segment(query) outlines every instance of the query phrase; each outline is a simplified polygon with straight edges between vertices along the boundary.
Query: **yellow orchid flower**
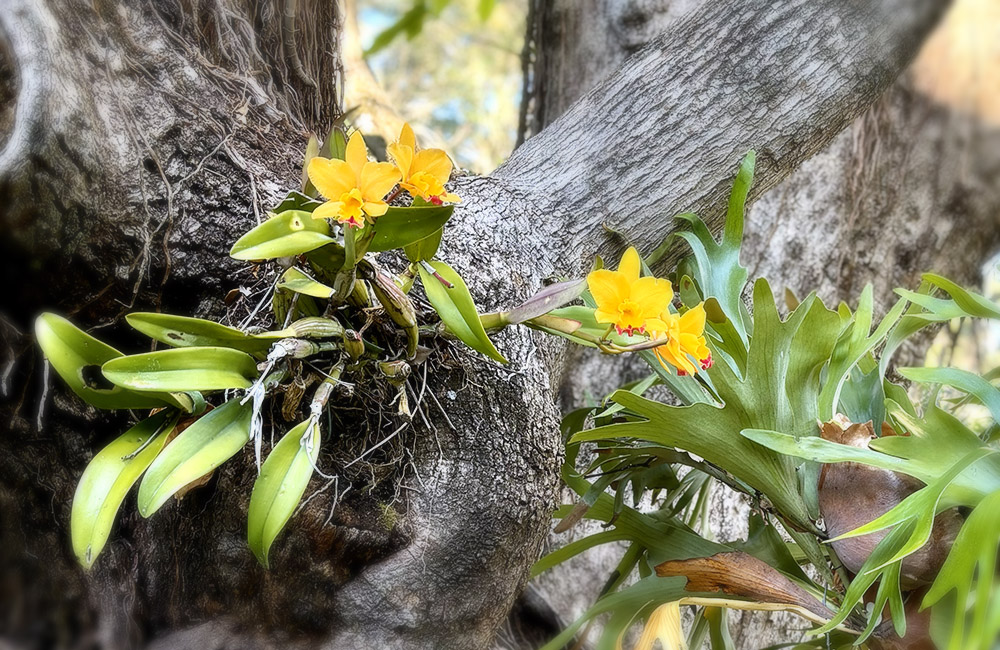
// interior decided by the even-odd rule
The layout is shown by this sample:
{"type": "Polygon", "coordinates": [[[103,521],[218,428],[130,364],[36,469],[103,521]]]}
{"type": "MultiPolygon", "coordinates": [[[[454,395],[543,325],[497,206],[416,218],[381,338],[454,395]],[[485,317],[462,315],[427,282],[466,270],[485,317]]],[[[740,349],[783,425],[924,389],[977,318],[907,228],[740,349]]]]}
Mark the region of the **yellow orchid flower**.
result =
{"type": "Polygon", "coordinates": [[[313,212],[313,218],[335,219],[341,223],[363,229],[366,219],[372,222],[387,211],[388,206],[384,198],[400,179],[399,170],[391,163],[369,161],[366,145],[360,131],[355,131],[351,136],[346,147],[345,160],[331,159],[316,157],[310,160],[307,171],[310,180],[322,196],[328,200],[313,212]]]}
{"type": "Polygon", "coordinates": [[[706,318],[703,302],[682,314],[670,313],[666,311],[658,318],[650,322],[651,335],[653,339],[665,339],[665,343],[654,350],[662,366],[667,369],[667,363],[677,368],[678,375],[694,374],[699,370],[692,362],[690,356],[697,360],[701,370],[706,370],[714,364],[704,334],[706,318]]]}
{"type": "MultiPolygon", "coordinates": [[[[679,602],[674,601],[660,606],[653,611],[648,618],[642,634],[635,646],[635,650],[653,650],[655,641],[659,640],[662,650],[688,650],[681,623],[681,618],[679,602]]],[[[618,649],[621,645],[619,640],[618,649]]]]}
{"type": "Polygon", "coordinates": [[[624,254],[616,271],[603,269],[591,272],[587,278],[588,286],[597,306],[595,316],[598,323],[614,324],[619,334],[644,333],[647,327],[647,321],[657,317],[666,310],[673,297],[673,290],[669,281],[649,276],[639,277],[641,265],[639,255],[634,247],[630,247],[624,254]]]}
{"type": "Polygon", "coordinates": [[[434,148],[417,151],[414,133],[409,124],[404,122],[398,141],[387,146],[387,153],[395,162],[401,174],[401,187],[409,192],[414,197],[419,197],[426,201],[439,205],[445,202],[455,203],[461,200],[456,194],[448,192],[443,185],[449,180],[453,167],[452,161],[443,150],[434,148]]]}

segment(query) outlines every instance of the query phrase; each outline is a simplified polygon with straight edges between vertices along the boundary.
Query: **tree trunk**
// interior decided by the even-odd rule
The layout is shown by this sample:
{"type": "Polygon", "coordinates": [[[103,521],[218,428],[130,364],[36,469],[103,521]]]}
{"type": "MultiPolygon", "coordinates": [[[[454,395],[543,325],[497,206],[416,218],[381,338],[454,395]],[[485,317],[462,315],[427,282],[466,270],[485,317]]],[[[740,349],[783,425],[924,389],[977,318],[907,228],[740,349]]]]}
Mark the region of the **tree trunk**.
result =
{"type": "MultiPolygon", "coordinates": [[[[62,389],[52,390],[26,333],[32,315],[42,307],[74,314],[77,322],[109,325],[101,336],[135,344],[117,325],[127,308],[223,316],[225,291],[237,286],[262,287],[274,277],[270,266],[253,270],[224,257],[232,240],[300,179],[300,153],[308,130],[325,130],[341,108],[336,6],[319,0],[260,3],[235,0],[102,3],[10,0],[0,8],[2,48],[0,123],[10,126],[0,158],[4,267],[11,286],[3,302],[9,426],[0,456],[0,508],[2,531],[3,602],[17,603],[0,633],[23,647],[71,647],[92,641],[104,648],[464,648],[489,646],[546,538],[557,490],[559,393],[572,358],[561,343],[522,329],[497,336],[512,366],[502,369],[462,350],[434,360],[420,409],[426,416],[402,450],[403,498],[386,502],[378,494],[345,496],[327,525],[333,495],[321,493],[295,517],[273,554],[270,573],[257,567],[243,541],[253,461],[250,453],[227,464],[207,486],[145,521],[126,503],[112,542],[90,576],[76,568],[69,552],[67,521],[74,485],[87,460],[124,422],[80,408],[62,389]]],[[[646,248],[661,240],[671,213],[694,207],[717,223],[735,164],[750,145],[761,150],[756,196],[779,183],[874,101],[907,62],[940,10],[935,0],[845,3],[840,0],[790,0],[782,4],[728,1],[707,6],[641,50],[488,177],[464,177],[454,185],[463,200],[440,253],[464,275],[482,309],[510,307],[538,290],[548,275],[580,273],[593,252],[622,248],[599,227],[605,221],[646,248]],[[702,59],[685,56],[685,44],[697,40],[713,55],[702,59]]],[[[335,449],[326,449],[320,461],[336,470],[335,449]]],[[[347,411],[337,417],[352,436],[347,411]]]]}
{"type": "MultiPolygon", "coordinates": [[[[857,298],[866,283],[872,283],[883,314],[892,303],[894,287],[916,287],[921,273],[934,270],[967,285],[979,281],[982,265],[1000,244],[1000,129],[940,105],[914,89],[912,70],[827,146],[757,200],[748,214],[743,258],[752,278],[766,276],[777,289],[784,285],[801,297],[814,290],[829,304],[857,298]]],[[[534,0],[524,60],[526,77],[520,140],[528,138],[552,123],[639,50],[662,34],[690,33],[677,58],[660,60],[665,67],[685,67],[689,59],[739,60],[704,39],[707,31],[684,30],[685,20],[696,23],[704,0],[534,0]]],[[[621,554],[598,548],[532,583],[529,598],[539,609],[563,622],[577,618],[591,603],[621,554]]],[[[627,365],[581,348],[574,350],[573,363],[582,369],[568,377],[562,386],[564,411],[582,405],[583,395],[604,395],[615,387],[645,374],[641,361],[627,365]]],[[[742,612],[732,621],[733,635],[742,649],[789,641],[802,624],[788,615],[742,612]]],[[[712,527],[718,539],[729,540],[745,536],[747,505],[738,494],[716,491],[712,527]]],[[[555,548],[588,531],[552,536],[548,543],[555,548]]],[[[668,149],[664,166],[691,159],[668,149]]],[[[918,362],[921,346],[901,351],[901,357],[918,362]]],[[[699,207],[696,202],[674,204],[677,212],[699,207]]],[[[706,85],[680,87],[693,95],[703,91],[706,85]]],[[[748,116],[771,115],[749,108],[748,116]]],[[[747,146],[762,149],[762,142],[747,142],[747,146]]],[[[661,220],[651,222],[651,227],[664,227],[661,220]]],[[[650,110],[659,120],[671,120],[650,110]]],[[[737,73],[731,83],[744,81],[737,73]]]]}

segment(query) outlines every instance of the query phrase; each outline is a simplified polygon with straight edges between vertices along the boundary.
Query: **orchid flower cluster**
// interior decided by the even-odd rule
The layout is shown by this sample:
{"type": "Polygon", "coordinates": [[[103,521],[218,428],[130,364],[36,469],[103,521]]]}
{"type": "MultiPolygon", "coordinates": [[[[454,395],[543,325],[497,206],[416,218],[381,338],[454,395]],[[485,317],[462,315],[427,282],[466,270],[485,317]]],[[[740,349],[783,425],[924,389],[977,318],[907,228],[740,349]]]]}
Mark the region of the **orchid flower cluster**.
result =
{"type": "Polygon", "coordinates": [[[393,162],[369,161],[367,147],[360,131],[354,131],[347,143],[344,159],[315,157],[308,162],[307,169],[308,179],[327,201],[315,209],[311,216],[316,219],[329,219],[360,229],[373,222],[388,211],[388,203],[402,190],[409,192],[412,197],[434,205],[460,202],[460,197],[444,189],[453,169],[453,163],[443,150],[432,148],[417,151],[414,132],[409,124],[405,122],[397,141],[388,147],[387,151],[393,162]],[[400,189],[392,192],[398,185],[400,189]]]}
{"type": "Polygon", "coordinates": [[[633,336],[647,336],[652,343],[662,343],[653,348],[660,365],[667,370],[673,365],[679,376],[693,375],[712,366],[712,357],[704,335],[706,316],[703,302],[687,309],[682,313],[672,308],[674,293],[671,281],[653,276],[640,277],[641,261],[636,248],[630,247],[622,256],[617,270],[601,269],[592,271],[587,278],[587,285],[596,304],[595,317],[597,322],[615,329],[619,335],[633,336]]]}

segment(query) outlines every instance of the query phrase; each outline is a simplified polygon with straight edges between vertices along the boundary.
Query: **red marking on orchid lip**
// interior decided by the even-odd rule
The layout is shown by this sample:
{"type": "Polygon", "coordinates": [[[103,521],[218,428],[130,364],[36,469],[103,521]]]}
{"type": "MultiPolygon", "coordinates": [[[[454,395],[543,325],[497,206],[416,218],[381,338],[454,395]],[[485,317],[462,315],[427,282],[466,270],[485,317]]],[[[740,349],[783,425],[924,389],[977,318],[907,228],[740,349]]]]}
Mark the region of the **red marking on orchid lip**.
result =
{"type": "Polygon", "coordinates": [[[678,376],[687,376],[688,374],[686,371],[680,368],[678,368],[677,371],[678,376]]]}
{"type": "Polygon", "coordinates": [[[638,327],[638,328],[631,326],[623,328],[621,326],[615,325],[618,335],[624,335],[633,336],[636,332],[640,333],[644,333],[644,326],[638,327]]]}
{"type": "Polygon", "coordinates": [[[431,196],[430,198],[430,202],[435,205],[439,206],[443,204],[443,199],[439,196],[431,196]]]}
{"type": "Polygon", "coordinates": [[[714,360],[710,354],[709,356],[704,359],[700,361],[701,368],[704,370],[710,369],[714,364],[714,360]]]}

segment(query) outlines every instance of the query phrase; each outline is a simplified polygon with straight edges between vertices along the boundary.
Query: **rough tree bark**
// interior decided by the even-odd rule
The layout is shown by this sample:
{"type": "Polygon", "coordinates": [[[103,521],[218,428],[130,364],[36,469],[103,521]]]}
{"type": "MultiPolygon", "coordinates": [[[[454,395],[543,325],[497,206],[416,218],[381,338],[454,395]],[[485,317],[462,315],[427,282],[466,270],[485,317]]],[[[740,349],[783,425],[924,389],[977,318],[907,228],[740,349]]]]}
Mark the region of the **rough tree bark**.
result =
{"type": "MultiPolygon", "coordinates": [[[[744,259],[752,277],[768,276],[776,287],[789,286],[799,297],[815,289],[828,304],[858,296],[865,284],[871,282],[884,310],[891,304],[893,287],[917,285],[921,271],[935,270],[966,284],[975,284],[986,259],[1000,246],[1000,128],[939,104],[915,89],[912,70],[826,147],[779,184],[762,195],[749,211],[744,259]]],[[[705,3],[701,0],[602,0],[541,2],[534,1],[525,58],[526,90],[522,113],[522,138],[544,129],[645,44],[670,30],[705,3]]],[[[576,618],[591,602],[620,557],[620,549],[597,549],[529,585],[526,601],[564,621],[576,618]]],[[[584,395],[602,395],[613,387],[643,374],[642,363],[627,364],[576,348],[574,364],[585,369],[566,378],[561,391],[565,411],[580,405],[584,395]]],[[[790,616],[744,613],[733,621],[733,636],[743,648],[755,648],[785,640],[801,624],[790,616]]],[[[719,490],[714,504],[713,530],[721,540],[744,536],[746,505],[738,496],[719,490]]],[[[665,66],[684,66],[686,59],[717,55],[703,38],[691,37],[680,59],[662,61],[665,66]]],[[[554,536],[549,543],[556,546],[572,540],[570,535],[554,536]]],[[[920,349],[904,350],[905,357],[917,360],[920,349]]]]}
{"type": "MultiPolygon", "coordinates": [[[[502,370],[461,351],[429,377],[427,388],[441,404],[413,445],[409,495],[393,527],[380,526],[378,505],[360,500],[341,506],[333,525],[324,525],[330,500],[320,496],[297,516],[268,573],[257,568],[243,542],[246,505],[253,474],[251,455],[228,463],[211,485],[144,522],[127,505],[112,543],[89,577],[71,563],[66,530],[74,483],[91,453],[123,422],[80,409],[58,388],[51,398],[24,330],[39,307],[74,312],[82,323],[115,323],[126,306],[218,315],[225,290],[252,281],[244,267],[225,261],[224,251],[261,209],[299,181],[297,160],[306,130],[325,128],[337,109],[337,17],[331,3],[214,1],[48,2],[12,0],[0,7],[2,123],[9,126],[0,163],[5,278],[16,278],[3,303],[11,423],[0,440],[0,513],[4,522],[0,547],[4,602],[17,602],[0,633],[23,647],[65,646],[92,640],[102,647],[211,648],[325,647],[477,648],[489,645],[541,548],[557,493],[559,392],[567,367],[564,345],[523,330],[497,337],[512,366],[502,370]]],[[[482,308],[508,307],[536,291],[548,275],[580,272],[594,251],[621,248],[598,227],[603,220],[648,247],[670,226],[662,217],[691,207],[716,220],[736,163],[750,145],[761,151],[757,196],[783,180],[876,99],[908,61],[941,9],[935,0],[730,2],[707,7],[644,47],[490,176],[461,178],[454,189],[464,197],[441,253],[464,274],[482,308]],[[718,55],[699,60],[685,56],[686,43],[696,40],[718,55]]]]}

